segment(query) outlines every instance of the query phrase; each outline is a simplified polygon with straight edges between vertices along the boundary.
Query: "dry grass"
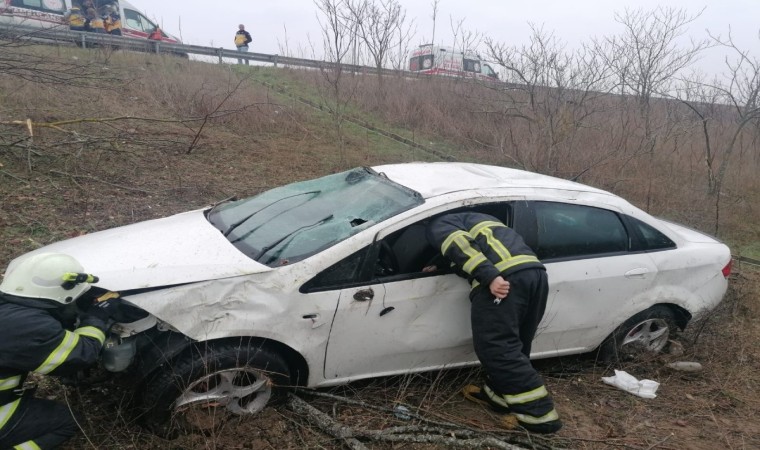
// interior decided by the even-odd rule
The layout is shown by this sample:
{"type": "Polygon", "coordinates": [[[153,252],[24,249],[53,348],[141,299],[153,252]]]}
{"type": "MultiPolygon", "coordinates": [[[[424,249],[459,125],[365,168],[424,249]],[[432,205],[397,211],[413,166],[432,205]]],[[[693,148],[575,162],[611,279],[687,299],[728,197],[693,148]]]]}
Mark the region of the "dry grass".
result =
{"type": "MultiPolygon", "coordinates": [[[[63,238],[192,209],[233,195],[247,196],[273,186],[354,166],[432,158],[351,127],[345,127],[346,152],[336,155],[336,138],[328,115],[278,95],[252,80],[274,78],[306,96],[315,89],[314,72],[230,68],[150,55],[88,52],[60,48],[54,56],[101,67],[106,75],[89,87],[39,85],[0,74],[0,121],[27,120],[44,123],[76,119],[132,116],[146,119],[72,124],[58,130],[37,126],[32,140],[24,126],[0,124],[0,236],[5,244],[0,250],[0,267],[19,254],[63,238]],[[197,145],[187,154],[205,117],[207,121],[197,145]]],[[[715,197],[706,196],[705,172],[699,137],[684,121],[657,146],[654,156],[640,152],[635,119],[606,99],[594,105],[594,121],[578,129],[576,111],[553,124],[556,144],[547,153],[547,118],[530,123],[490,112],[504,110],[508,95],[467,83],[430,80],[388,80],[386,95],[377,95],[374,76],[357,79],[352,111],[436,145],[444,139],[457,159],[534,168],[564,176],[594,165],[580,180],[616,192],[657,213],[712,232],[715,216],[715,197]]],[[[759,312],[760,276],[749,267],[739,267],[726,302],[703,322],[695,322],[681,339],[686,345],[685,359],[701,361],[706,370],[692,376],[667,370],[663,365],[672,356],[624,367],[633,374],[662,382],[657,400],[642,400],[604,385],[599,378],[609,370],[581,357],[538,362],[567,425],[553,444],[573,448],[760,448],[758,425],[752,419],[760,408],[760,356],[756,344],[760,339],[759,312]]],[[[127,409],[129,393],[107,383],[68,390],[71,406],[85,412],[82,434],[66,448],[334,448],[340,445],[282,407],[272,408],[254,419],[231,422],[217,434],[184,436],[171,443],[141,431],[127,409]]],[[[426,416],[495,432],[497,418],[465,401],[457,394],[462,385],[481,376],[475,369],[369,380],[331,391],[377,405],[403,403],[426,416]]],[[[720,236],[742,245],[759,241],[757,224],[757,140],[747,139],[733,161],[721,201],[720,236]]],[[[313,404],[349,425],[378,427],[406,423],[392,415],[318,399],[313,404]]]]}

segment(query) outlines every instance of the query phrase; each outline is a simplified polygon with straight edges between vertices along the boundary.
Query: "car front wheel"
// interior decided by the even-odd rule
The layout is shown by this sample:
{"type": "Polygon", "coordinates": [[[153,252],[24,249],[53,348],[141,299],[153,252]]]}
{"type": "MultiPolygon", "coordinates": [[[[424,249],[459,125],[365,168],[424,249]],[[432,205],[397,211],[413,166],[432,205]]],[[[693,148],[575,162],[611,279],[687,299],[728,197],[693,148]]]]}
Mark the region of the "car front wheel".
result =
{"type": "Polygon", "coordinates": [[[613,332],[600,347],[600,358],[607,362],[613,362],[631,360],[644,355],[656,354],[664,350],[677,327],[673,312],[669,307],[662,305],[656,305],[631,317],[613,332]]]}
{"type": "Polygon", "coordinates": [[[170,435],[179,430],[207,431],[216,428],[228,420],[237,416],[256,414],[264,409],[276,393],[277,387],[290,385],[289,369],[283,358],[266,348],[238,343],[210,343],[200,345],[182,355],[169,366],[165,367],[148,382],[143,399],[146,411],[144,422],[148,428],[159,434],[170,435]]]}

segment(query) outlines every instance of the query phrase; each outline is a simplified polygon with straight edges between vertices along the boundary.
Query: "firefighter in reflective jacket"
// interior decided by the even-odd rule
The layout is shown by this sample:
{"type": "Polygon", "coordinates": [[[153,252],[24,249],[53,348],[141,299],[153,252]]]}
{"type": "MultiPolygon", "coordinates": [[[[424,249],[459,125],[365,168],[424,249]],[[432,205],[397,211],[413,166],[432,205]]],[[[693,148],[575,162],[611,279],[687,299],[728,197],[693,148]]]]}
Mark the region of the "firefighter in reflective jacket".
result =
{"type": "Polygon", "coordinates": [[[81,8],[77,6],[72,6],[72,8],[66,12],[64,16],[68,23],[71,30],[78,31],[85,31],[85,17],[81,10],[81,8]]]}
{"type": "Polygon", "coordinates": [[[72,256],[56,253],[40,253],[29,257],[9,268],[0,286],[0,449],[48,449],[57,447],[76,433],[77,425],[67,406],[49,400],[34,398],[31,389],[24,389],[24,381],[29,372],[56,375],[70,375],[97,362],[105,337],[106,322],[115,303],[109,300],[93,304],[79,315],[79,325],[70,332],[64,325],[68,313],[77,306],[75,301],[88,291],[91,283],[97,281],[96,277],[84,273],[81,265],[72,256]]]}
{"type": "Polygon", "coordinates": [[[466,212],[443,215],[433,219],[427,227],[427,239],[434,248],[440,249],[442,255],[455,264],[461,275],[466,274],[473,287],[470,294],[473,341],[475,351],[486,372],[487,380],[484,386],[467,385],[462,392],[467,399],[489,406],[496,411],[504,414],[502,421],[505,427],[513,427],[515,422],[529,431],[541,433],[553,433],[561,428],[562,424],[541,378],[532,366],[529,358],[532,341],[545,310],[548,293],[548,283],[545,268],[518,234],[490,215],[466,212]]]}

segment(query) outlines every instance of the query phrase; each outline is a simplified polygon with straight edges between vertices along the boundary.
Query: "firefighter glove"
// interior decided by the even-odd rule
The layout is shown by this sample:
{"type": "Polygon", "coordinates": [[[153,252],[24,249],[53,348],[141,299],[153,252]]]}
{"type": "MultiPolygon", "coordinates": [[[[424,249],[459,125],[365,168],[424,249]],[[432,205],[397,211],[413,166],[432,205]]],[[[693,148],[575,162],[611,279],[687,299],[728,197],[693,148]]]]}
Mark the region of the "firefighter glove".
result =
{"type": "Polygon", "coordinates": [[[106,323],[113,315],[115,315],[119,307],[120,299],[116,298],[106,300],[97,302],[92,304],[85,312],[85,314],[95,317],[106,323]]]}

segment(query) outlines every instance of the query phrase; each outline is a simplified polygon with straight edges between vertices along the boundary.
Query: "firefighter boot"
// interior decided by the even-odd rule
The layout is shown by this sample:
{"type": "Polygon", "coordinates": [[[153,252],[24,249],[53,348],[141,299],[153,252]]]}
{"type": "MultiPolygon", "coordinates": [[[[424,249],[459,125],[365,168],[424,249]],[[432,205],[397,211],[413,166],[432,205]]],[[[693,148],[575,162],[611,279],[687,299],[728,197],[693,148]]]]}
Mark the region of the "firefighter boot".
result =
{"type": "Polygon", "coordinates": [[[487,406],[493,411],[502,414],[508,414],[510,411],[508,407],[495,402],[489,396],[485,394],[484,389],[478,386],[470,384],[465,386],[462,390],[463,396],[468,400],[483,406],[487,406]]]}
{"type": "Polygon", "coordinates": [[[555,433],[561,429],[563,425],[561,421],[557,419],[542,423],[535,424],[531,423],[524,422],[517,419],[517,422],[521,427],[530,432],[541,434],[548,434],[555,433]]]}

